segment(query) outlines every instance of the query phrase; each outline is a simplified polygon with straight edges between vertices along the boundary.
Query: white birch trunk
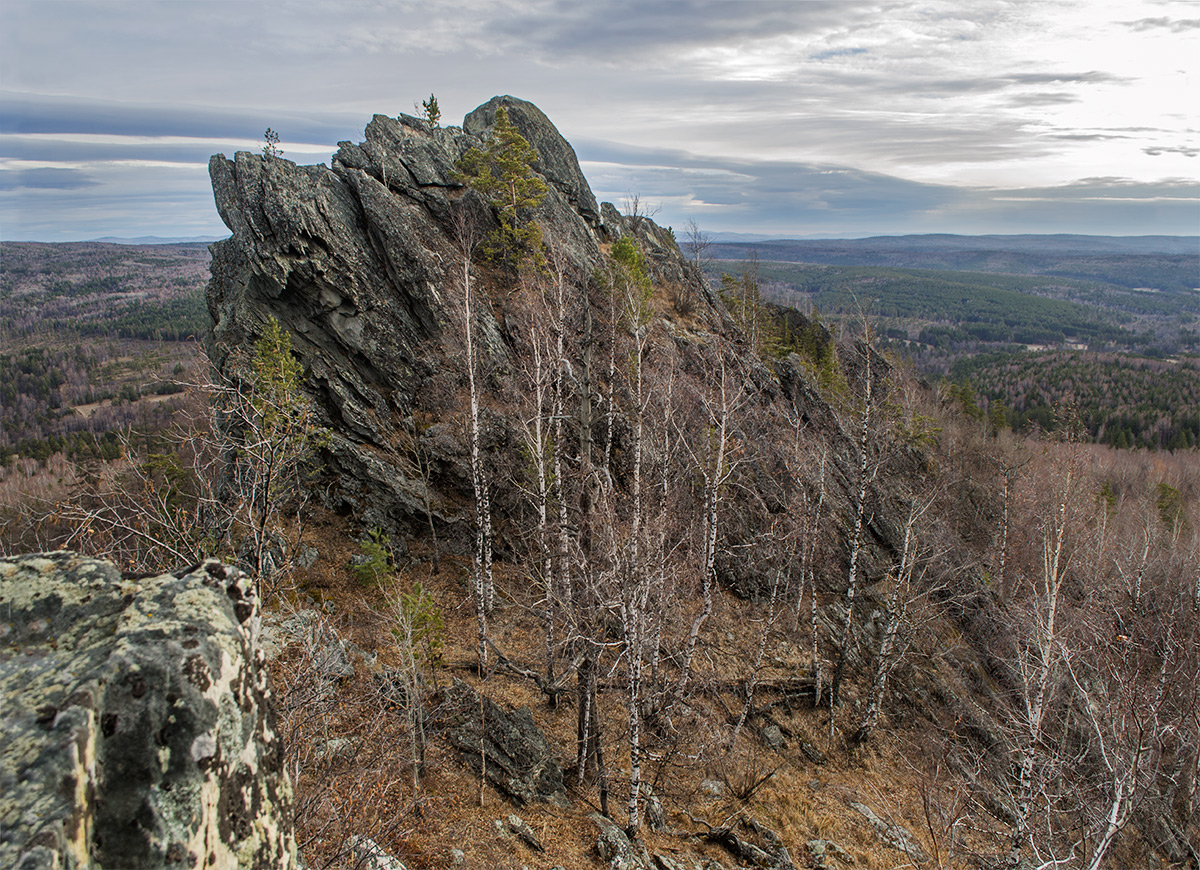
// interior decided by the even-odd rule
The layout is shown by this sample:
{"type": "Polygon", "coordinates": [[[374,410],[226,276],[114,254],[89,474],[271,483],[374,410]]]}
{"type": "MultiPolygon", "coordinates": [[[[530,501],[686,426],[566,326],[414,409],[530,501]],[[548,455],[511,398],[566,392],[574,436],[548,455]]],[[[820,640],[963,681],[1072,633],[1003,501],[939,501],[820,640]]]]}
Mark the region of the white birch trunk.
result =
{"type": "Polygon", "coordinates": [[[1018,670],[1022,691],[1024,735],[1018,748],[1019,766],[1017,801],[1017,823],[1013,831],[1012,846],[1014,857],[1019,856],[1030,836],[1030,824],[1034,794],[1033,774],[1038,761],[1038,748],[1042,738],[1044,719],[1052,688],[1060,663],[1060,654],[1057,622],[1064,565],[1063,561],[1068,507],[1074,470],[1073,461],[1069,465],[1062,493],[1044,537],[1040,586],[1036,591],[1035,634],[1031,644],[1019,651],[1018,670]]]}
{"type": "Polygon", "coordinates": [[[862,546],[868,478],[868,439],[872,407],[871,349],[868,336],[864,338],[866,364],[865,369],[865,387],[858,448],[858,477],[855,498],[855,517],[850,544],[850,555],[847,590],[844,598],[845,612],[841,629],[839,655],[830,690],[830,708],[832,721],[832,709],[840,703],[840,695],[853,635],[853,623],[854,609],[859,589],[859,575],[858,564],[862,546]]]}
{"type": "Polygon", "coordinates": [[[704,541],[702,577],[702,609],[693,621],[690,627],[679,677],[674,694],[676,698],[681,697],[689,682],[694,655],[700,633],[713,608],[713,587],[715,583],[715,563],[721,487],[728,475],[728,471],[725,467],[729,417],[729,403],[724,362],[722,359],[720,388],[721,402],[717,426],[716,452],[713,467],[702,467],[705,483],[704,541]]]}
{"type": "Polygon", "coordinates": [[[479,675],[484,678],[488,668],[487,637],[487,613],[490,608],[491,590],[491,541],[490,508],[480,452],[479,404],[476,386],[472,304],[471,266],[469,251],[464,252],[462,267],[463,301],[463,317],[469,391],[471,452],[470,461],[476,516],[476,537],[473,564],[473,579],[476,614],[479,675]]]}

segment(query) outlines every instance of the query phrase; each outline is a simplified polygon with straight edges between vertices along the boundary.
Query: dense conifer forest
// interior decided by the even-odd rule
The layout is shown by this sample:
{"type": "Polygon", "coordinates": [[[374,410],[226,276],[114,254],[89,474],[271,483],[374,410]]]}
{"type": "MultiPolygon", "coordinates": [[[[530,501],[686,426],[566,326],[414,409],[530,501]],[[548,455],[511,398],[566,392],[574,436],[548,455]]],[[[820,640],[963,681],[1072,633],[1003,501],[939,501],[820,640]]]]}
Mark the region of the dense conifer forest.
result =
{"type": "MultiPolygon", "coordinates": [[[[841,243],[775,242],[709,245],[705,253],[746,256],[738,260],[707,260],[706,271],[714,281],[724,274],[728,286],[755,285],[755,299],[802,311],[837,332],[844,323],[869,315],[879,344],[935,382],[942,380],[972,414],[987,418],[989,425],[1027,432],[1057,430],[1064,421],[1078,421],[1082,437],[1117,448],[1189,449],[1200,439],[1200,416],[1197,412],[1197,368],[1200,363],[1200,294],[1183,275],[1198,258],[1177,252],[1154,254],[1139,251],[1137,240],[1128,243],[1129,253],[1094,255],[1090,271],[1079,266],[1079,258],[1055,252],[1052,238],[1043,252],[1033,237],[1009,243],[1014,250],[1003,251],[1003,241],[976,242],[993,248],[974,260],[949,237],[906,237],[918,241],[858,240],[841,243]],[[871,264],[920,262],[924,269],[871,264]],[[977,266],[976,272],[955,269],[965,264],[977,266]],[[1157,282],[1158,286],[1135,286],[1140,282],[1157,282]],[[1001,273],[1005,266],[1023,274],[1001,273]],[[787,259],[758,259],[759,254],[787,259]],[[811,255],[815,262],[795,261],[811,255]]],[[[1159,239],[1144,244],[1175,251],[1174,241],[1159,239]]],[[[1086,248],[1084,240],[1058,243],[1086,248]]],[[[1119,245],[1119,240],[1102,240],[1096,244],[1119,245]]]]}

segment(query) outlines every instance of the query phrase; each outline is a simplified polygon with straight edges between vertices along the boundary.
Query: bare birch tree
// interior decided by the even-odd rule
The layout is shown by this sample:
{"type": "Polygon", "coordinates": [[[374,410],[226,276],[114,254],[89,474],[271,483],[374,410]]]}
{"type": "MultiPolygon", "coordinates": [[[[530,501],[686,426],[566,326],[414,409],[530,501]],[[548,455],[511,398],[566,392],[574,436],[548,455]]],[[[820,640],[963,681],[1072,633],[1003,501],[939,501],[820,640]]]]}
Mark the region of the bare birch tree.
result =
{"type": "Polygon", "coordinates": [[[870,323],[864,323],[864,332],[861,342],[864,360],[863,391],[859,415],[859,432],[856,444],[856,475],[854,480],[853,507],[854,516],[849,544],[849,565],[846,590],[843,600],[845,611],[839,636],[838,656],[831,683],[829,701],[832,720],[832,710],[840,704],[842,687],[853,640],[854,610],[860,590],[861,579],[859,566],[865,529],[868,488],[878,470],[878,466],[872,467],[869,445],[869,436],[875,410],[870,323]]]}
{"type": "Polygon", "coordinates": [[[720,518],[725,485],[733,474],[734,466],[730,456],[732,418],[743,396],[742,385],[734,383],[722,352],[719,361],[719,379],[715,401],[704,403],[707,417],[708,448],[703,455],[689,448],[703,480],[701,579],[702,608],[692,620],[685,644],[678,677],[672,695],[673,699],[681,698],[691,680],[694,657],[701,632],[713,609],[713,600],[716,583],[716,563],[720,518]]]}
{"type": "Polygon", "coordinates": [[[927,498],[912,496],[904,528],[904,539],[899,560],[888,573],[885,582],[889,588],[884,602],[882,636],[873,660],[870,685],[867,693],[864,712],[857,730],[853,736],[853,742],[860,744],[867,741],[877,726],[883,707],[889,677],[902,657],[906,643],[907,622],[911,607],[928,591],[921,588],[930,556],[922,551],[920,523],[933,505],[936,494],[927,498]]]}
{"type": "Polygon", "coordinates": [[[1017,776],[1015,795],[1016,819],[1012,829],[1010,843],[1013,859],[1017,860],[1026,848],[1035,846],[1031,830],[1034,802],[1040,790],[1036,774],[1049,772],[1041,753],[1051,707],[1060,688],[1063,664],[1060,617],[1065,572],[1070,556],[1067,546],[1070,507],[1076,494],[1076,453],[1072,451],[1061,478],[1053,490],[1055,497],[1048,513],[1042,517],[1040,525],[1040,565],[1036,571],[1026,573],[1015,581],[1021,586],[1012,625],[1016,632],[1013,665],[1017,682],[1017,714],[1015,719],[1014,754],[1017,776]]]}
{"type": "Polygon", "coordinates": [[[481,452],[479,391],[477,387],[473,269],[473,255],[479,240],[477,224],[462,202],[454,213],[454,236],[459,248],[460,262],[461,313],[469,394],[469,418],[470,462],[475,513],[476,530],[472,569],[475,608],[476,612],[478,665],[480,676],[486,676],[488,664],[487,639],[487,617],[493,599],[491,513],[487,479],[481,452]]]}

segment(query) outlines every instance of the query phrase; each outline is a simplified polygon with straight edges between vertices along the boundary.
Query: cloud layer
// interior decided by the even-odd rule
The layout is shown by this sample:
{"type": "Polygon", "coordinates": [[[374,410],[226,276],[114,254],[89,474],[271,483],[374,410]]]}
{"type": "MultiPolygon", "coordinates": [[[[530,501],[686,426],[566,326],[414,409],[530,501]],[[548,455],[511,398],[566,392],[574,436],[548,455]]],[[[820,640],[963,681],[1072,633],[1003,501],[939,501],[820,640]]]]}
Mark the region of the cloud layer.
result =
{"type": "Polygon", "coordinates": [[[204,171],[209,154],[257,147],[267,125],[281,132],[286,156],[299,162],[326,161],[341,139],[358,139],[372,112],[412,112],[414,102],[435,91],[449,123],[495,93],[512,93],[537,103],[575,146],[598,196],[616,200],[631,192],[660,207],[659,220],[678,226],[691,219],[712,230],[776,233],[985,232],[1195,233],[1200,225],[1195,115],[1194,4],[1167,0],[828,0],[611,2],[588,5],[562,0],[412,2],[339,0],[264,2],[7,0],[0,13],[0,235],[9,238],[222,234],[204,171]]]}

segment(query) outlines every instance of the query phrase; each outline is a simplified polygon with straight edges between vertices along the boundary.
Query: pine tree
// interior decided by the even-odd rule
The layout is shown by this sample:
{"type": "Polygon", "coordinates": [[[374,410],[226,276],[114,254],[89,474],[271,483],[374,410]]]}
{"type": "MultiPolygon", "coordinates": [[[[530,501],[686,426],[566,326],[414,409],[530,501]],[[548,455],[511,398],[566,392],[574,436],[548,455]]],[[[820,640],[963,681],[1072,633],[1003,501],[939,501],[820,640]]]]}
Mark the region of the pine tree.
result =
{"type": "Polygon", "coordinates": [[[264,156],[269,157],[278,157],[283,155],[283,150],[279,148],[280,135],[272,129],[268,127],[264,134],[264,144],[262,148],[264,156]]]}
{"type": "Polygon", "coordinates": [[[536,252],[541,243],[541,233],[537,224],[525,219],[529,210],[536,208],[544,199],[547,190],[545,182],[535,174],[532,166],[538,159],[537,151],[509,120],[507,109],[502,106],[497,111],[494,125],[486,151],[472,147],[457,163],[461,181],[484,196],[498,212],[500,226],[488,239],[485,250],[489,255],[511,263],[518,263],[531,251],[536,252]]]}
{"type": "Polygon", "coordinates": [[[428,123],[431,128],[435,128],[439,126],[440,122],[441,112],[436,96],[431,93],[428,100],[422,101],[421,106],[423,119],[428,123]]]}

